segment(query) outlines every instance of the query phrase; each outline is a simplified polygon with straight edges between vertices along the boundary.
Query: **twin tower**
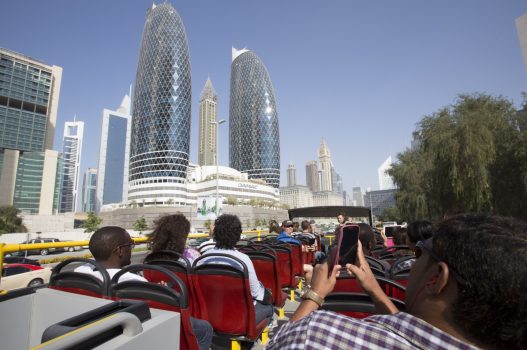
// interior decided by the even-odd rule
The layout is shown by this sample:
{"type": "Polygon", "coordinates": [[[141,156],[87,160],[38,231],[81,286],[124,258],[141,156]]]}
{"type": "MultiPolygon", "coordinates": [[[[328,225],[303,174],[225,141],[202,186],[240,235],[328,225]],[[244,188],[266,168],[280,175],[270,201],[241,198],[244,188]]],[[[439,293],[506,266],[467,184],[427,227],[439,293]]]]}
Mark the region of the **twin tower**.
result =
{"type": "MultiPolygon", "coordinates": [[[[186,33],[181,18],[172,5],[165,3],[149,8],[143,33],[135,86],[129,170],[129,186],[128,199],[139,201],[146,198],[186,197],[186,180],[189,161],[191,123],[191,70],[186,33]]],[[[279,126],[273,87],[265,66],[253,52],[246,50],[234,50],[231,71],[229,126],[229,151],[230,167],[248,174],[249,179],[260,179],[278,189],[280,173],[279,126]]]]}

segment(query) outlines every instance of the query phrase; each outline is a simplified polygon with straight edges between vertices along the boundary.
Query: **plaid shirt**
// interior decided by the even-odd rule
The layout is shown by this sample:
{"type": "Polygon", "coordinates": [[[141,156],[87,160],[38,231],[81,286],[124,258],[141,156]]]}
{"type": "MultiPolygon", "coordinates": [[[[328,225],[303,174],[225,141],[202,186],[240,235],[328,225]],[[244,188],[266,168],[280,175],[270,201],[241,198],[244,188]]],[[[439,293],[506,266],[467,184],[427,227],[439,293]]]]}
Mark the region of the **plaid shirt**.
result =
{"type": "Polygon", "coordinates": [[[281,327],[265,349],[400,349],[478,349],[463,342],[436,328],[422,320],[406,313],[401,312],[393,315],[375,315],[361,320],[351,318],[327,311],[316,311],[296,322],[289,322],[281,327]]]}

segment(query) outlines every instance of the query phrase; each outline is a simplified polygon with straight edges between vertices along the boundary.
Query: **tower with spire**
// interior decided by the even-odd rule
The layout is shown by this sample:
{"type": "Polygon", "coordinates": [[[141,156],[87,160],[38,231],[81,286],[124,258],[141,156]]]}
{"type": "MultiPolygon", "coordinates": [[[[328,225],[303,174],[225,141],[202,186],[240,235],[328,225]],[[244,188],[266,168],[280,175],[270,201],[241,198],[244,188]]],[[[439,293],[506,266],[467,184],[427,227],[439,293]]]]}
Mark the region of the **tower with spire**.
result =
{"type": "Polygon", "coordinates": [[[321,142],[318,153],[319,159],[320,187],[320,191],[324,191],[331,192],[332,190],[332,170],[333,166],[331,160],[331,156],[330,151],[326,144],[324,139],[322,139],[321,142]]]}
{"type": "Polygon", "coordinates": [[[216,164],[217,152],[217,146],[216,131],[217,125],[210,122],[216,122],[217,110],[217,96],[209,76],[206,82],[200,97],[199,118],[199,139],[198,160],[198,164],[202,166],[207,166],[216,164]]]}

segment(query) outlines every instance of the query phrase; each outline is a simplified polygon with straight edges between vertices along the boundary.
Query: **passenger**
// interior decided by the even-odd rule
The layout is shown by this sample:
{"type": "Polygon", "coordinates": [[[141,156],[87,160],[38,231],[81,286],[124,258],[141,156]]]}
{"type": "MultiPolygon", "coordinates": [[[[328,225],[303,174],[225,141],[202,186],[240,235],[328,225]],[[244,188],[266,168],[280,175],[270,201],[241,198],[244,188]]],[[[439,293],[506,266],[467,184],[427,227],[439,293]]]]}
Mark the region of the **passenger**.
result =
{"type": "MultiPolygon", "coordinates": [[[[131,263],[131,251],[135,244],[126,230],[120,227],[114,226],[107,226],[96,231],[92,236],[89,243],[89,249],[97,263],[98,263],[106,269],[111,278],[124,267],[131,263]]],[[[191,317],[190,316],[191,325],[201,350],[209,349],[212,343],[213,329],[209,322],[191,317]]],[[[145,278],[133,273],[128,272],[119,277],[119,282],[135,280],[135,281],[148,282],[145,278]]],[[[76,268],[74,271],[93,275],[102,280],[102,276],[98,271],[94,271],[90,265],[84,265],[76,268]]]]}
{"type": "Polygon", "coordinates": [[[487,348],[492,349],[527,349],[527,295],[525,291],[527,284],[527,224],[513,219],[481,214],[463,214],[443,221],[432,238],[417,243],[416,248],[417,260],[412,268],[405,298],[406,312],[399,312],[380,287],[360,251],[358,266],[348,264],[347,269],[355,274],[366,292],[370,295],[378,310],[387,315],[376,315],[361,319],[354,319],[327,311],[316,311],[325,298],[333,290],[340,265],[336,266],[328,279],[327,264],[317,265],[310,290],[288,323],[283,325],[268,345],[267,349],[287,349],[308,347],[312,349],[346,348],[465,349],[487,348]]]}
{"type": "Polygon", "coordinates": [[[275,220],[271,220],[269,224],[269,234],[280,234],[280,227],[278,223],[275,220]]]}
{"type": "Polygon", "coordinates": [[[296,221],[294,221],[293,224],[293,232],[298,233],[300,232],[300,223],[296,221]]]}
{"type": "MultiPolygon", "coordinates": [[[[224,214],[216,218],[214,232],[216,243],[215,247],[206,251],[203,255],[206,256],[210,254],[218,253],[230,255],[239,259],[247,266],[250,284],[251,294],[254,300],[255,318],[257,324],[266,318],[270,320],[273,315],[273,306],[270,304],[264,304],[264,298],[266,295],[266,291],[263,285],[258,279],[253,264],[249,257],[245,254],[236,250],[235,246],[240,238],[242,230],[242,226],[238,217],[234,215],[224,214]]],[[[219,257],[212,257],[209,259],[203,260],[200,262],[215,263],[230,263],[219,257]]],[[[237,267],[240,265],[233,261],[232,265],[237,267]]]]}
{"type": "MultiPolygon", "coordinates": [[[[371,251],[375,246],[375,236],[373,230],[371,226],[365,223],[359,223],[359,239],[361,243],[362,249],[364,256],[368,256],[373,257],[371,251]]],[[[381,263],[387,272],[391,266],[387,261],[379,260],[380,265],[381,263]]]]}
{"type": "Polygon", "coordinates": [[[187,246],[187,240],[190,229],[190,223],[186,217],[180,213],[162,216],[155,221],[155,226],[154,231],[150,234],[151,244],[151,249],[153,253],[162,250],[171,250],[183,255],[191,264],[194,260],[200,256],[199,252],[187,246]]]}
{"type": "MultiPolygon", "coordinates": [[[[282,232],[277,236],[276,240],[282,242],[297,245],[301,245],[303,251],[307,251],[308,248],[305,248],[300,241],[292,236],[293,230],[293,222],[290,220],[284,220],[282,224],[282,232]]],[[[313,266],[309,264],[304,264],[303,267],[305,276],[306,284],[310,285],[309,284],[311,280],[313,270],[313,266]]]]}
{"type": "Polygon", "coordinates": [[[410,250],[414,251],[417,241],[423,241],[433,236],[433,226],[431,222],[424,220],[419,220],[411,223],[407,228],[407,236],[406,245],[408,245],[410,250]]]}
{"type": "Polygon", "coordinates": [[[198,251],[202,254],[206,251],[214,247],[215,246],[211,243],[215,243],[214,236],[214,223],[211,223],[209,227],[209,239],[201,243],[198,247],[198,251]]]}
{"type": "Polygon", "coordinates": [[[293,233],[292,235],[294,238],[299,237],[305,237],[315,242],[311,245],[307,246],[307,251],[312,252],[310,251],[315,251],[315,260],[321,260],[325,254],[319,251],[316,251],[317,245],[316,235],[312,232],[312,227],[309,221],[305,220],[301,221],[301,226],[302,232],[298,233],[293,233]]]}

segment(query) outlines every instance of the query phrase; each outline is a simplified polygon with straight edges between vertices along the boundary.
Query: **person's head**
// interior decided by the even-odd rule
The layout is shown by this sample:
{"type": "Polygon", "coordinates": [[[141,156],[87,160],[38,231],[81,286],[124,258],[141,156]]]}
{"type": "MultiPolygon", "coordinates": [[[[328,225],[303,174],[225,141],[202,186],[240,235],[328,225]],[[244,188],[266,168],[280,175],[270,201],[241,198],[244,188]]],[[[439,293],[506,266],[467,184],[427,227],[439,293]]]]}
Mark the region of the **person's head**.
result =
{"type": "Polygon", "coordinates": [[[406,245],[408,245],[410,250],[415,250],[415,246],[418,241],[424,241],[429,238],[433,236],[433,226],[431,222],[424,220],[419,220],[413,222],[407,226],[407,234],[406,245]]]}
{"type": "Polygon", "coordinates": [[[486,348],[502,348],[506,349],[527,348],[527,307],[527,241],[527,224],[514,219],[482,214],[462,214],[443,221],[438,227],[433,237],[418,243],[416,249],[417,260],[412,267],[405,300],[407,311],[434,325],[446,324],[454,329],[469,341],[471,340],[486,348]]]}
{"type": "Polygon", "coordinates": [[[294,226],[292,221],[290,220],[284,220],[282,223],[282,230],[288,234],[290,236],[293,231],[293,226],[294,226]]]}
{"type": "Polygon", "coordinates": [[[119,268],[131,264],[131,252],[135,244],[126,230],[120,227],[114,226],[107,226],[101,228],[94,232],[89,241],[89,249],[96,261],[101,263],[108,268],[119,268]]]}
{"type": "Polygon", "coordinates": [[[309,221],[311,228],[311,232],[314,233],[316,232],[316,221],[313,219],[309,220],[309,221]]]}
{"type": "Polygon", "coordinates": [[[293,221],[293,232],[299,232],[300,230],[300,223],[295,221],[294,223],[293,221]]]}
{"type": "Polygon", "coordinates": [[[188,235],[190,231],[190,223],[186,217],[180,213],[177,214],[165,215],[158,218],[155,222],[155,226],[154,231],[150,234],[151,244],[151,248],[153,252],[161,250],[172,250],[181,254],[184,252],[188,235]]]}
{"type": "Polygon", "coordinates": [[[301,228],[303,232],[307,232],[311,233],[312,231],[311,225],[310,225],[309,221],[305,220],[304,219],[301,223],[301,228]]]}
{"type": "Polygon", "coordinates": [[[359,234],[359,239],[361,242],[362,247],[364,255],[368,256],[369,254],[370,256],[370,250],[374,248],[376,244],[374,235],[373,230],[370,225],[369,225],[365,223],[359,223],[358,225],[360,229],[359,234]]]}
{"type": "Polygon", "coordinates": [[[393,234],[393,241],[395,245],[407,245],[407,228],[405,227],[398,227],[393,234]]]}
{"type": "Polygon", "coordinates": [[[342,212],[338,214],[337,219],[339,224],[344,224],[347,220],[348,222],[348,217],[345,215],[346,214],[342,212]]]}
{"type": "Polygon", "coordinates": [[[274,233],[279,234],[280,232],[280,227],[278,223],[274,220],[271,220],[269,224],[269,233],[274,233]]]}
{"type": "Polygon", "coordinates": [[[228,214],[224,214],[215,219],[214,223],[215,227],[214,231],[214,235],[216,243],[216,247],[223,249],[233,249],[241,236],[242,230],[242,226],[241,222],[237,216],[228,214]]]}

